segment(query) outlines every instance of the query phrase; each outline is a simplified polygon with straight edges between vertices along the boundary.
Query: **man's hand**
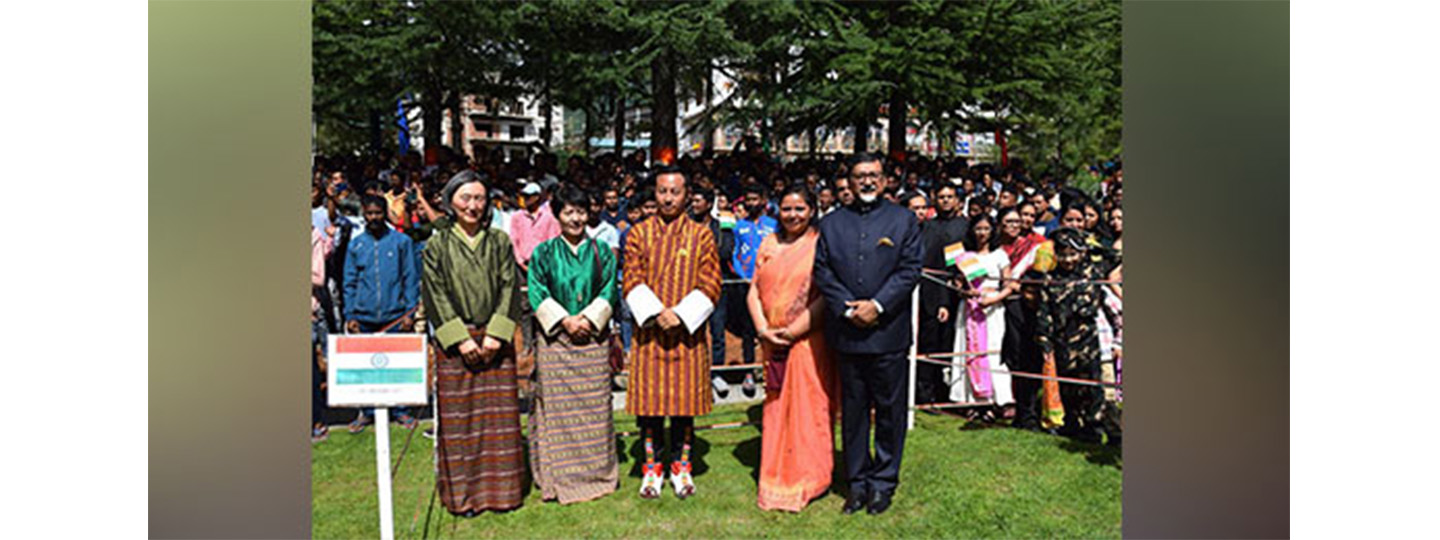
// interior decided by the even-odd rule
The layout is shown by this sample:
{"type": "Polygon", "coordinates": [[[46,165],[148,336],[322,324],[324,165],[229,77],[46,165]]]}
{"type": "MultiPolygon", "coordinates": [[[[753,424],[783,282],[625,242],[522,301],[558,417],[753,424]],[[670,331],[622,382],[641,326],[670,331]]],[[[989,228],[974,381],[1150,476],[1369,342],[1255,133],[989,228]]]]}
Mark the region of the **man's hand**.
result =
{"type": "Polygon", "coordinates": [[[415,324],[413,317],[409,315],[406,315],[399,321],[398,326],[402,332],[409,332],[413,331],[415,324]]]}
{"type": "Polygon", "coordinates": [[[354,334],[360,333],[360,326],[357,320],[350,320],[345,323],[345,328],[347,333],[354,334]]]}
{"type": "Polygon", "coordinates": [[[667,307],[662,310],[656,317],[656,321],[663,330],[670,330],[682,324],[681,318],[671,309],[667,307]]]}
{"type": "Polygon", "coordinates": [[[851,319],[852,323],[861,328],[867,328],[875,325],[878,320],[879,312],[874,301],[868,299],[862,300],[848,301],[845,303],[848,309],[854,309],[851,319]]]}
{"type": "Polygon", "coordinates": [[[939,307],[937,314],[937,318],[938,322],[943,323],[947,323],[950,317],[950,313],[948,309],[944,307],[939,307]]]}
{"type": "Polygon", "coordinates": [[[316,360],[319,370],[323,373],[327,371],[327,359],[324,353],[320,351],[317,345],[316,360]]]}
{"type": "Polygon", "coordinates": [[[984,295],[979,302],[980,307],[985,308],[1002,302],[998,294],[984,295]]]}

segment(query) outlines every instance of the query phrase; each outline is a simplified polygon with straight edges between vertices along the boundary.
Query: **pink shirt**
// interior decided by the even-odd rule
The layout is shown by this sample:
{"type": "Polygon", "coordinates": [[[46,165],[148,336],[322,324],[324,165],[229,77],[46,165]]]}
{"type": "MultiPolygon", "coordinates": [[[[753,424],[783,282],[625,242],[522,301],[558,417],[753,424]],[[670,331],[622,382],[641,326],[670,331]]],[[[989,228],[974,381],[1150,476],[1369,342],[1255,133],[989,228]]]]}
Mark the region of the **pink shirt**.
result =
{"type": "MultiPolygon", "coordinates": [[[[330,239],[321,231],[312,226],[311,250],[311,277],[312,285],[324,286],[326,281],[325,268],[325,261],[332,248],[330,239]]],[[[319,303],[312,293],[312,311],[319,309],[319,303]]]]}
{"type": "Polygon", "coordinates": [[[534,250],[540,243],[560,235],[560,228],[547,201],[538,208],[534,215],[523,209],[516,211],[510,218],[510,233],[516,261],[522,265],[527,265],[534,250]]]}

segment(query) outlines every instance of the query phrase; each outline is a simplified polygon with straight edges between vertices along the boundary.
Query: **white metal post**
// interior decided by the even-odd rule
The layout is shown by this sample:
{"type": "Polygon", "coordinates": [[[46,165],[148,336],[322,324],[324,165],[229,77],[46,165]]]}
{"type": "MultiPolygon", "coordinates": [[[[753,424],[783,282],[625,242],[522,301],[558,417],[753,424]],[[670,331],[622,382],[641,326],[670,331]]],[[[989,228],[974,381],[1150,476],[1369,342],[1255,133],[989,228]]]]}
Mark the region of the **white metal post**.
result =
{"type": "Polygon", "coordinates": [[[390,458],[389,422],[388,407],[377,407],[375,411],[376,465],[380,520],[380,536],[382,540],[393,540],[394,536],[390,458]]]}
{"type": "Polygon", "coordinates": [[[920,324],[919,315],[919,288],[918,283],[912,291],[912,307],[911,311],[912,321],[912,340],[909,352],[909,367],[907,393],[907,430],[913,429],[915,422],[915,408],[916,404],[915,387],[917,375],[918,355],[918,332],[920,324]]]}

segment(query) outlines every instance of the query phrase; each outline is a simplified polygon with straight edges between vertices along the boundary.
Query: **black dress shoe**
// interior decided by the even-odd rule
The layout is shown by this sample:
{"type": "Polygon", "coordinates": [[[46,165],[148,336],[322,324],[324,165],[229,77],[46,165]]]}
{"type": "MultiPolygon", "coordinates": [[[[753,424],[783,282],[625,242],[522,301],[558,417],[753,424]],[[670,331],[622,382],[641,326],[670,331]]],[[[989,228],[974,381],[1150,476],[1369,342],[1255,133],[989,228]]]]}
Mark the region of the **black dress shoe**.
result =
{"type": "Polygon", "coordinates": [[[886,511],[891,505],[892,494],[887,492],[876,492],[868,505],[868,513],[871,515],[877,515],[886,511]]]}
{"type": "Polygon", "coordinates": [[[867,504],[868,495],[864,493],[858,493],[852,492],[847,498],[843,507],[843,514],[849,515],[857,512],[865,508],[867,504]]]}

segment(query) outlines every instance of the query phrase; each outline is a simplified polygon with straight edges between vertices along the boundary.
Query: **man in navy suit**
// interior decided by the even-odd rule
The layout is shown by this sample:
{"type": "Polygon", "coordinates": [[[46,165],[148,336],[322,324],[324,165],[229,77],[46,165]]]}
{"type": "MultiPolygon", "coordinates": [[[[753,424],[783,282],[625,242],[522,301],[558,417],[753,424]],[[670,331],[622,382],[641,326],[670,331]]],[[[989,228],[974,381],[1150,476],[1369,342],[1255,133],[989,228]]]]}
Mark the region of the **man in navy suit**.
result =
{"type": "Polygon", "coordinates": [[[923,251],[921,230],[914,213],[880,197],[885,180],[880,156],[863,153],[852,159],[847,186],[855,196],[852,204],[833,212],[820,221],[813,280],[826,299],[825,328],[828,342],[837,355],[842,392],[842,443],[850,489],[843,512],[850,514],[867,507],[870,514],[880,514],[888,508],[896,488],[906,432],[908,365],[907,353],[912,341],[911,299],[921,271],[923,251]],[[870,453],[870,408],[875,412],[875,454],[870,453]]]}

